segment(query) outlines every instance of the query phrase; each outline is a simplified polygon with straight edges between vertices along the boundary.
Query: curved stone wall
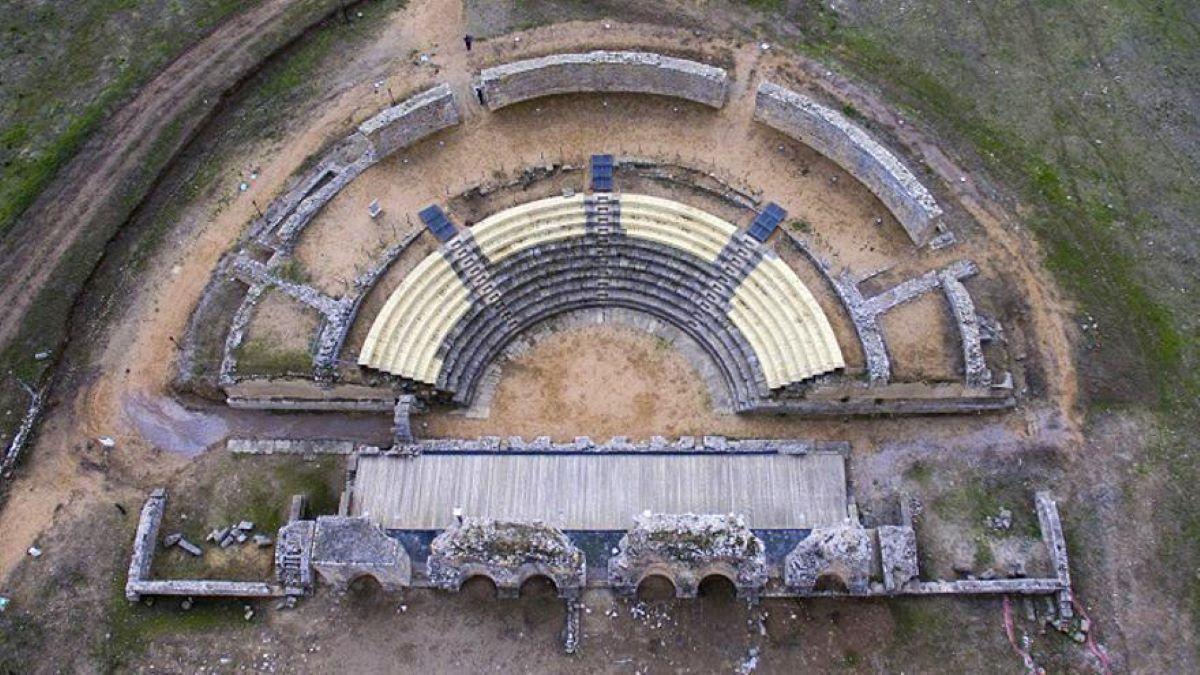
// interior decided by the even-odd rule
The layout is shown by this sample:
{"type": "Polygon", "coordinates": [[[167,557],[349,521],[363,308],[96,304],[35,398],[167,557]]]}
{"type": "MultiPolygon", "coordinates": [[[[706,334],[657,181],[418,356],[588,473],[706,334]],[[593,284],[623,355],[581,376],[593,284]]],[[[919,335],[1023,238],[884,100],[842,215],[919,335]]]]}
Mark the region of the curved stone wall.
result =
{"type": "Polygon", "coordinates": [[[916,245],[921,246],[928,241],[943,213],[932,194],[896,156],[841,113],[818,103],[807,96],[765,80],[758,88],[754,116],[756,120],[811,147],[838,164],[868,187],[896,217],[916,245]]]}
{"type": "Polygon", "coordinates": [[[493,111],[519,102],[552,95],[574,93],[644,93],[685,99],[715,108],[723,107],[726,99],[728,76],[724,69],[689,60],[643,52],[594,51],[586,53],[559,54],[523,60],[485,69],[480,74],[478,84],[488,108],[493,111]]]}

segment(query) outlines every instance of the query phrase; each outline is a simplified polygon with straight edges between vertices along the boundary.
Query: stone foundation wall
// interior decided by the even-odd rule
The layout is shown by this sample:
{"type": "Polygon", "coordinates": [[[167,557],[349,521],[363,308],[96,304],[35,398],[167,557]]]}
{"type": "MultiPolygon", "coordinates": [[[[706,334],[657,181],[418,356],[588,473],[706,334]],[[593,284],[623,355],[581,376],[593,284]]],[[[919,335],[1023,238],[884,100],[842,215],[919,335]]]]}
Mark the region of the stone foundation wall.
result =
{"type": "Polygon", "coordinates": [[[696,597],[700,583],[708,575],[724,576],[736,587],[739,597],[755,597],[768,580],[767,566],[764,543],[747,527],[743,517],[734,515],[651,514],[635,517],[635,527],[624,536],[618,545],[619,552],[609,561],[610,584],[619,592],[630,594],[635,593],[641,581],[652,574],[669,578],[675,587],[677,598],[696,597]]]}
{"type": "Polygon", "coordinates": [[[754,116],[756,120],[815,149],[819,153],[829,158],[866,185],[894,214],[915,244],[922,246],[929,240],[942,216],[942,210],[928,190],[894,154],[839,112],[818,103],[809,97],[765,80],[758,89],[754,116]]]}
{"type": "Polygon", "coordinates": [[[729,77],[724,69],[688,60],[642,52],[595,51],[587,53],[559,54],[519,61],[485,69],[481,72],[478,84],[482,91],[488,108],[493,111],[519,102],[551,95],[573,93],[644,93],[685,99],[718,109],[725,104],[729,77]]]}
{"type": "Polygon", "coordinates": [[[560,530],[537,522],[529,523],[501,522],[483,518],[467,518],[456,526],[446,530],[434,539],[427,565],[427,575],[432,586],[457,592],[465,580],[472,576],[481,575],[493,580],[501,596],[516,597],[523,582],[533,576],[545,576],[553,581],[560,597],[575,598],[584,587],[586,572],[584,555],[560,530]]]}
{"type": "Polygon", "coordinates": [[[152,492],[142,508],[133,546],[125,594],[130,601],[137,601],[140,596],[138,585],[144,580],[149,578],[158,537],[158,532],[165,510],[166,494],[164,489],[158,488],[152,492]]]}
{"type": "Polygon", "coordinates": [[[312,568],[328,583],[343,591],[357,578],[367,576],[374,578],[385,591],[395,591],[411,585],[412,567],[410,558],[398,541],[390,537],[376,524],[366,519],[346,516],[321,516],[315,521],[311,559],[312,568]]]}
{"type": "Polygon", "coordinates": [[[373,146],[377,159],[381,159],[442,129],[459,124],[460,119],[451,88],[446,84],[441,84],[410,98],[396,106],[390,107],[364,122],[358,128],[358,132],[366,136],[373,146]]]}

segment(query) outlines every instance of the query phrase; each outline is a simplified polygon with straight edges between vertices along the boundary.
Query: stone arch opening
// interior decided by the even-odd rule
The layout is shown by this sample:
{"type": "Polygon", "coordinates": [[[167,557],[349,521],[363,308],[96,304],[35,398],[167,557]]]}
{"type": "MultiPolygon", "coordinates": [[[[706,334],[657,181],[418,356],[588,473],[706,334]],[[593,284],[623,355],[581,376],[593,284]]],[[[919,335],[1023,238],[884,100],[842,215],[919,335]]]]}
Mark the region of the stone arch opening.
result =
{"type": "Polygon", "coordinates": [[[495,600],[498,596],[498,584],[489,576],[482,574],[473,574],[464,579],[459,588],[460,593],[472,600],[481,601],[488,601],[495,600]]]}
{"type": "Polygon", "coordinates": [[[814,586],[814,590],[820,592],[827,592],[848,593],[848,587],[845,581],[840,575],[832,573],[825,573],[817,576],[814,586]]]}
{"type": "Polygon", "coordinates": [[[652,573],[647,575],[638,583],[636,594],[638,599],[644,601],[661,601],[676,598],[677,587],[673,579],[663,574],[652,573]]]}
{"type": "Polygon", "coordinates": [[[737,597],[737,586],[733,579],[723,573],[710,573],[701,579],[698,586],[698,595],[702,598],[717,602],[733,602],[737,597]]]}
{"type": "Polygon", "coordinates": [[[541,599],[557,597],[559,593],[557,585],[553,579],[543,574],[532,574],[524,579],[520,585],[519,590],[519,596],[533,598],[541,599]]]}
{"type": "Polygon", "coordinates": [[[352,602],[359,604],[375,604],[385,601],[387,593],[379,580],[373,574],[363,573],[350,579],[346,587],[346,591],[352,602]]]}

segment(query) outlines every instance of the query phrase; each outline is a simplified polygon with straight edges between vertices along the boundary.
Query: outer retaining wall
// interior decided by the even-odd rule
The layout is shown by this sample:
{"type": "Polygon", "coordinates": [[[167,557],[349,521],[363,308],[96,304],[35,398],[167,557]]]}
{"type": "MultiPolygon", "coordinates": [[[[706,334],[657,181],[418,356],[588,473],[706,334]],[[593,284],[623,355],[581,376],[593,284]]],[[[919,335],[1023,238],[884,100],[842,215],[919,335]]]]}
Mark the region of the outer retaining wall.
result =
{"type": "Polygon", "coordinates": [[[729,77],[724,69],[693,61],[644,52],[593,51],[588,53],[558,54],[514,62],[482,70],[478,83],[489,110],[496,110],[519,102],[551,95],[571,93],[645,93],[685,99],[715,108],[721,108],[725,102],[729,77]]]}
{"type": "Polygon", "coordinates": [[[374,148],[377,158],[383,158],[400,149],[412,144],[437,131],[459,123],[459,116],[449,84],[440,84],[408,99],[398,105],[388,108],[364,122],[358,128],[359,132],[367,137],[374,148]]]}
{"type": "Polygon", "coordinates": [[[921,247],[927,242],[943,212],[927,189],[893,153],[840,113],[821,104],[804,95],[764,80],[757,92],[754,119],[813,148],[835,162],[862,182],[887,206],[904,228],[914,243],[921,247]]]}

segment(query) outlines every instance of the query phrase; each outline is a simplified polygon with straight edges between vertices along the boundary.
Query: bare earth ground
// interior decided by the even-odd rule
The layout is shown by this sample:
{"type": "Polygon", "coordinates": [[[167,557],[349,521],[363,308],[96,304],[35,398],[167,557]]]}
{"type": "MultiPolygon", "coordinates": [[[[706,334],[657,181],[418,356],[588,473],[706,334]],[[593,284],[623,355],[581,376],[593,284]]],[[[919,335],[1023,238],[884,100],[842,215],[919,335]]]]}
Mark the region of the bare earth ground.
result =
{"type": "MultiPolygon", "coordinates": [[[[589,596],[584,652],[568,661],[557,650],[562,605],[542,599],[490,603],[424,592],[382,597],[362,588],[342,597],[323,592],[291,613],[262,606],[248,623],[238,603],[203,603],[188,613],[171,603],[126,607],[119,596],[137,506],[149,486],[168,484],[181,511],[196,515],[204,488],[220,483],[233,460],[213,450],[192,461],[180,452],[207,438],[202,423],[188,440],[156,437],[152,422],[178,413],[159,401],[166,394],[174,348],[165,336],[179,335],[212,267],[254,214],[251,198],[266,204],[307,156],[385,103],[372,84],[380,79],[402,92],[430,81],[428,67],[413,64],[409,50],[435,53],[436,79],[449,79],[465,101],[470,70],[500,47],[485,43],[469,59],[457,47],[464,20],[457,2],[415,3],[386,21],[377,38],[332,76],[327,94],[274,141],[264,139],[229,164],[259,166],[259,178],[245,195],[210,194],[187,211],[83,378],[58,396],[0,517],[0,592],[15,599],[4,620],[19,655],[39,654],[20,670],[341,670],[686,672],[737,669],[758,651],[761,672],[808,670],[977,672],[1020,669],[999,626],[999,602],[938,600],[877,603],[765,603],[760,610],[714,600],[656,606],[640,619],[622,602],[615,617],[606,615],[608,595],[589,596]],[[118,439],[110,452],[85,441],[101,434],[118,439]],[[34,542],[46,553],[35,561],[23,553],[34,542]],[[80,624],[80,615],[107,618],[80,624]]],[[[960,193],[985,234],[969,241],[970,253],[1030,304],[1031,357],[1045,369],[1046,400],[1005,417],[940,420],[932,439],[929,420],[822,421],[742,420],[709,412],[704,388],[684,358],[642,335],[617,328],[556,335],[507,368],[487,422],[436,414],[429,417],[430,433],[611,434],[690,433],[854,439],[850,478],[870,517],[886,519],[900,488],[922,497],[947,541],[926,542],[956,561],[976,552],[949,550],[959,534],[979,535],[982,515],[998,505],[1024,510],[1034,488],[1055,487],[1064,470],[1082,472],[1063,454],[1096,458],[1104,472],[1122,470],[1130,460],[1122,445],[1140,440],[1138,428],[1116,424],[1082,446],[1074,410],[1075,384],[1062,301],[1035,265],[1037,254],[1023,233],[1006,230],[1002,210],[976,193],[960,193]],[[577,407],[582,416],[567,421],[556,407],[577,407]],[[677,384],[664,392],[653,374],[677,384]]],[[[617,102],[671,130],[664,142],[649,126],[582,136],[574,124],[592,123],[566,99],[519,111],[488,121],[489,142],[478,142],[484,122],[476,113],[441,146],[378,166],[337,199],[305,237],[301,257],[323,288],[332,292],[384,243],[404,234],[368,223],[364,203],[378,196],[394,217],[475,183],[490,167],[536,164],[541,155],[525,148],[554,148],[557,135],[571,140],[578,154],[639,146],[686,147],[701,164],[729,147],[777,148],[779,140],[763,130],[732,138],[723,136],[712,116],[653,102],[617,102]],[[434,156],[454,160],[434,167],[434,156]],[[329,214],[340,214],[344,233],[329,214]]],[[[1189,631],[1152,582],[1122,569],[1154,535],[1142,531],[1115,538],[1106,533],[1126,517],[1110,487],[1096,485],[1065,507],[1068,520],[1095,504],[1102,520],[1075,535],[1113,541],[1113,553],[1085,571],[1085,601],[1099,602],[1101,635],[1118,658],[1162,664],[1153,654],[1170,646],[1155,631],[1169,626],[1172,641],[1189,631]]],[[[787,170],[745,176],[771,194],[790,195],[788,206],[819,228],[825,253],[858,270],[893,262],[855,231],[876,232],[868,198],[848,180],[827,182],[834,169],[801,148],[787,170]]],[[[524,34],[540,50],[584,44],[659,46],[679,40],[678,30],[622,25],[606,34],[595,24],[567,24],[524,34]]],[[[244,488],[202,516],[217,519],[260,508],[276,495],[281,508],[291,479],[274,466],[243,464],[231,471],[244,488]]],[[[1082,649],[1025,623],[1040,662],[1068,671],[1091,668],[1082,649]]],[[[731,47],[741,70],[760,56],[752,45],[731,47]]],[[[940,256],[921,255],[920,270],[964,253],[962,249],[940,256]]],[[[751,170],[749,152],[730,159],[733,171],[751,170]]],[[[896,226],[890,222],[879,230],[897,251],[896,226]]],[[[1014,543],[986,542],[999,560],[1014,543]]],[[[1152,517],[1153,504],[1140,504],[1134,516],[1152,517]]],[[[505,59],[520,50],[504,40],[505,59]]],[[[745,108],[720,114],[746,117],[745,108]]]]}

